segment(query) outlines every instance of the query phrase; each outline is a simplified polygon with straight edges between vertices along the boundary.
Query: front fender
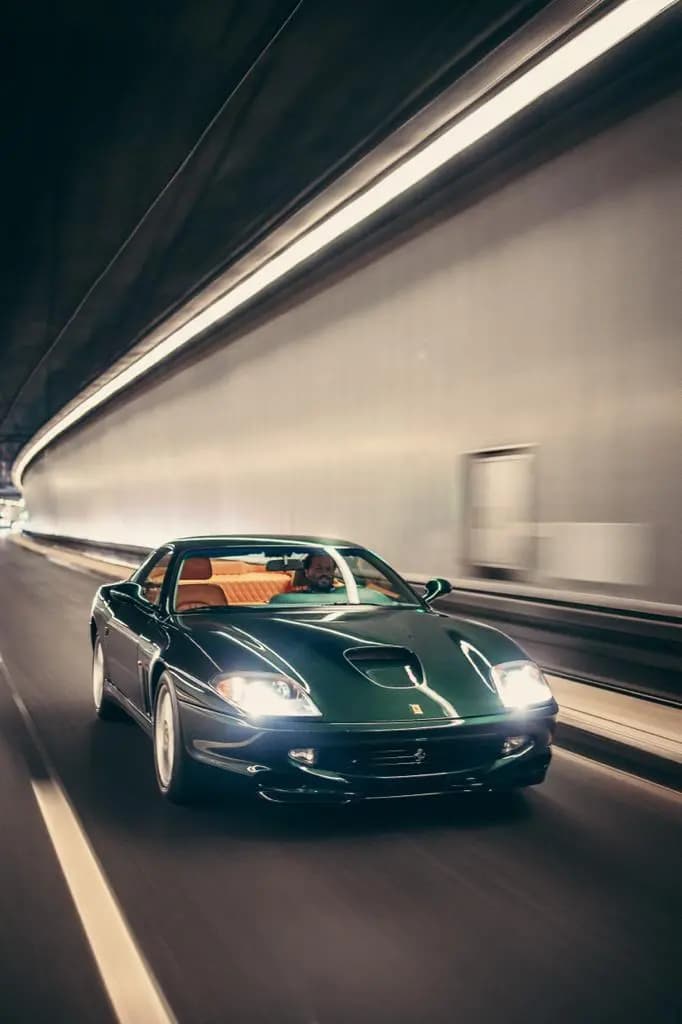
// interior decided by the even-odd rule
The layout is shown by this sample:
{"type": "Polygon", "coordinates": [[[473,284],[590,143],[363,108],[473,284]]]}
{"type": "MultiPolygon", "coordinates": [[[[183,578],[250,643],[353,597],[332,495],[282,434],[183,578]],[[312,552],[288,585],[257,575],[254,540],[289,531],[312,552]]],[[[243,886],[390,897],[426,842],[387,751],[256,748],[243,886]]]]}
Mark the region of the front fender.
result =
{"type": "MultiPolygon", "coordinates": [[[[177,699],[181,704],[218,714],[240,722],[243,718],[220,697],[207,680],[199,677],[176,665],[164,664],[159,666],[158,674],[154,687],[154,692],[161,676],[164,672],[171,680],[177,699]]],[[[214,672],[211,678],[218,674],[214,672]]]]}

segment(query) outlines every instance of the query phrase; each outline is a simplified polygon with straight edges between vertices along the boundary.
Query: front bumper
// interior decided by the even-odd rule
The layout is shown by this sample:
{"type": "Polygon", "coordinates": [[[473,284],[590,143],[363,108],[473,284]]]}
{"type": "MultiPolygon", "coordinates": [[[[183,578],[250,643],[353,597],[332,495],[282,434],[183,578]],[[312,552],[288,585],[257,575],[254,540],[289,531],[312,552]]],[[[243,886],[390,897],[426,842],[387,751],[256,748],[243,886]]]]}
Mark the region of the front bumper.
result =
{"type": "Polygon", "coordinates": [[[343,725],[304,721],[266,729],[180,700],[179,705],[183,739],[188,755],[199,762],[219,770],[238,787],[256,792],[261,798],[275,802],[348,803],[364,799],[379,799],[505,789],[542,783],[550,762],[556,711],[556,704],[526,713],[506,713],[481,719],[427,724],[343,725]],[[312,748],[318,753],[315,765],[298,764],[288,754],[294,748],[312,748]],[[501,748],[507,736],[527,736],[527,742],[514,753],[504,756],[501,748]]]}

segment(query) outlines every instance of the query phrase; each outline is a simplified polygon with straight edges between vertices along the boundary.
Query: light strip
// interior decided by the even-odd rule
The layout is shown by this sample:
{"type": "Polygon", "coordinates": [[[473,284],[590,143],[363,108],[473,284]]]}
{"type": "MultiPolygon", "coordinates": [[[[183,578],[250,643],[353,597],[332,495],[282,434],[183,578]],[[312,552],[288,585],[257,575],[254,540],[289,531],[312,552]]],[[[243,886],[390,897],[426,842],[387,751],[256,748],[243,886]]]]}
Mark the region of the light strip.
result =
{"type": "Polygon", "coordinates": [[[536,100],[604,54],[674,4],[678,0],[626,0],[621,5],[599,19],[459,120],[434,140],[293,242],[251,274],[82,401],[27,444],[15,461],[12,473],[13,482],[19,489],[26,466],[58,436],[86,415],[263,291],[434,172],[454,157],[529,106],[536,100]]]}

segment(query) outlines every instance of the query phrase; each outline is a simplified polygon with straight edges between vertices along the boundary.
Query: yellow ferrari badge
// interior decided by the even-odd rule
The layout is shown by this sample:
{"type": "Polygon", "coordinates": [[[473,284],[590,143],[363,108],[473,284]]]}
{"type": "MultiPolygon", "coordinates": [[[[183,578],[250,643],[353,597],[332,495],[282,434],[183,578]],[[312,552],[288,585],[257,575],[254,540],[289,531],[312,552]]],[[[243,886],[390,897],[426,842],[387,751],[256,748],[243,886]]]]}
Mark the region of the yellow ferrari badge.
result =
{"type": "Polygon", "coordinates": [[[411,710],[414,715],[423,715],[423,710],[419,704],[410,704],[409,706],[411,710]]]}

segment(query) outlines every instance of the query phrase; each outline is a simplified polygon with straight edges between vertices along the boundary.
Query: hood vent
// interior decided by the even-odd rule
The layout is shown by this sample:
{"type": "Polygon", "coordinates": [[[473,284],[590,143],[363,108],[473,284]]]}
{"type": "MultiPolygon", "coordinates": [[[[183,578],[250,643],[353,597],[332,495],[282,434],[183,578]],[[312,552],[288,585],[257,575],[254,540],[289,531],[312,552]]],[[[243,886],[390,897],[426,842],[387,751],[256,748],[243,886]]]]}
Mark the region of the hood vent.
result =
{"type": "Polygon", "coordinates": [[[423,684],[424,676],[421,663],[415,653],[406,648],[386,645],[368,646],[350,648],[344,651],[345,658],[354,668],[372,682],[380,686],[391,688],[413,688],[423,684]]]}

